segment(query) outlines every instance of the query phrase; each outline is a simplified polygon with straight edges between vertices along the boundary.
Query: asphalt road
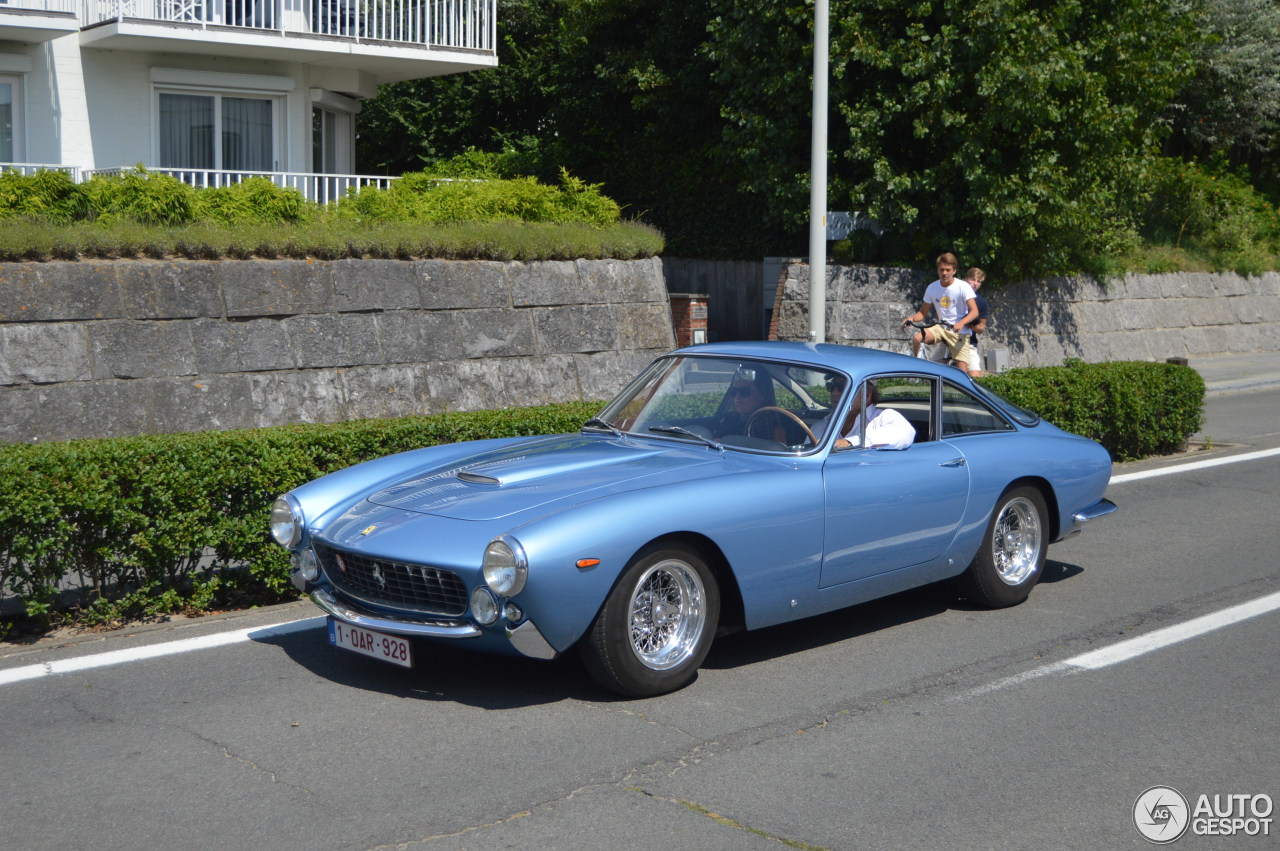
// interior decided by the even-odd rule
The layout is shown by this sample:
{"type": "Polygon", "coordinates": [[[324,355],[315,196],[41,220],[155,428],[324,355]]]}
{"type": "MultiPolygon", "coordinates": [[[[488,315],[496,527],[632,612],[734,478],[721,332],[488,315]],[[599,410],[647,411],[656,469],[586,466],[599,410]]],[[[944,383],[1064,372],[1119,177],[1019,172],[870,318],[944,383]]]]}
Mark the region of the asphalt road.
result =
{"type": "MultiPolygon", "coordinates": [[[[1280,454],[1144,478],[1130,474],[1176,468],[1188,459],[1125,464],[1108,492],[1122,510],[1052,550],[1045,579],[1025,605],[992,613],[959,603],[943,588],[928,588],[797,624],[720,639],[695,684],[675,694],[644,701],[615,700],[593,687],[573,658],[543,663],[418,646],[417,668],[407,671],[330,648],[311,620],[280,631],[263,627],[316,614],[307,604],[0,652],[0,847],[7,849],[366,849],[629,848],[763,849],[802,848],[1148,848],[1132,822],[1135,799],[1151,786],[1170,785],[1195,805],[1199,795],[1280,795],[1280,610],[1265,612],[1106,667],[1087,667],[1082,656],[1280,592],[1275,509],[1280,503],[1280,454]],[[172,648],[175,640],[216,646],[130,661],[133,656],[172,648]],[[118,665],[75,668],[109,651],[118,665]]],[[[1211,397],[1204,434],[1214,446],[1195,461],[1280,447],[1280,389],[1211,397]]],[[[1272,813],[1269,836],[1182,836],[1175,848],[1277,848],[1280,813],[1272,813]]]]}

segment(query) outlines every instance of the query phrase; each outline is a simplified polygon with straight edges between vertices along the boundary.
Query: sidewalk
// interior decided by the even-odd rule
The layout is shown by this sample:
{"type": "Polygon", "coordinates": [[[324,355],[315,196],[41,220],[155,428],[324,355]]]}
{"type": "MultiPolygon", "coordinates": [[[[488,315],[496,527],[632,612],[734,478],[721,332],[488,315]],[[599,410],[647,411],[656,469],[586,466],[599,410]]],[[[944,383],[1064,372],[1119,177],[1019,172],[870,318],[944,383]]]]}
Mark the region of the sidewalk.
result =
{"type": "Polygon", "coordinates": [[[1244,354],[1204,356],[1189,359],[1189,365],[1200,373],[1206,383],[1206,395],[1210,396],[1280,386],[1280,352],[1257,352],[1244,354]]]}

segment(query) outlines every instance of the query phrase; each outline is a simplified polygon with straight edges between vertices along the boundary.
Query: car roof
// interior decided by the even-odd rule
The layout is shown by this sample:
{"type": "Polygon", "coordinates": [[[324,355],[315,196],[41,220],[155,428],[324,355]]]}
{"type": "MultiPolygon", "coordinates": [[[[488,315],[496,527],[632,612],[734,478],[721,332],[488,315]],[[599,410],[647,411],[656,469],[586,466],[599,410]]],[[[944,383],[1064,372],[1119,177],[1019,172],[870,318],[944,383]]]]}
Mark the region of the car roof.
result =
{"type": "Polygon", "coordinates": [[[841,344],[768,341],[740,341],[703,344],[679,349],[675,354],[697,356],[736,357],[750,359],[784,361],[793,363],[833,368],[854,376],[876,373],[909,371],[942,376],[963,384],[968,377],[963,370],[904,354],[841,344]]]}

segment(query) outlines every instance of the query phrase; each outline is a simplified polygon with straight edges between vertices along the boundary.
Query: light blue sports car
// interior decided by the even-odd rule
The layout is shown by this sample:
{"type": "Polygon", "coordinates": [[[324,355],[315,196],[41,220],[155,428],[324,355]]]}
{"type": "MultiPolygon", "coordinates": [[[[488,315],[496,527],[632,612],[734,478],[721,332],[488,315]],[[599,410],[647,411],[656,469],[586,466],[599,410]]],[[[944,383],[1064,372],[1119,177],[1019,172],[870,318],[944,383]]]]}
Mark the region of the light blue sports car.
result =
{"type": "Polygon", "coordinates": [[[607,688],[627,696],[650,696],[680,688],[692,681],[718,630],[762,628],[858,604],[928,583],[959,577],[962,594],[985,607],[1009,606],[1024,600],[1041,575],[1048,547],[1116,508],[1103,497],[1111,472],[1110,457],[1096,442],[1063,431],[978,386],[959,370],[903,355],[837,345],[763,342],[702,345],[660,357],[576,434],[486,440],[421,449],[366,462],[299,487],[275,501],[270,522],[273,538],[293,552],[293,582],[328,614],[331,644],[389,662],[412,666],[415,639],[447,641],[478,650],[547,659],[577,649],[591,675],[607,688]]]}

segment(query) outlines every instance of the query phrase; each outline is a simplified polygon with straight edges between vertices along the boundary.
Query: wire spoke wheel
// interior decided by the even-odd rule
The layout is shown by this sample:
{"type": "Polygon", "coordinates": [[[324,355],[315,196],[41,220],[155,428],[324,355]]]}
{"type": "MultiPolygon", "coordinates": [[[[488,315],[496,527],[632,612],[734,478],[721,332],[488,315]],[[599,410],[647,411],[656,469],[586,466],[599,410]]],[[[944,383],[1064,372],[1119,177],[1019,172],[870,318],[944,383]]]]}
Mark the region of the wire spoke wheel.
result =
{"type": "Polygon", "coordinates": [[[1005,504],[996,520],[991,544],[993,560],[997,575],[1004,583],[1014,586],[1022,584],[1038,567],[1043,535],[1040,517],[1034,505],[1027,498],[1017,498],[1005,504]]]}
{"type": "Polygon", "coordinates": [[[704,629],[706,619],[705,592],[701,579],[687,564],[678,560],[666,560],[651,567],[641,576],[632,595],[630,618],[630,641],[632,650],[641,663],[651,670],[668,670],[690,657],[704,629]]]}

